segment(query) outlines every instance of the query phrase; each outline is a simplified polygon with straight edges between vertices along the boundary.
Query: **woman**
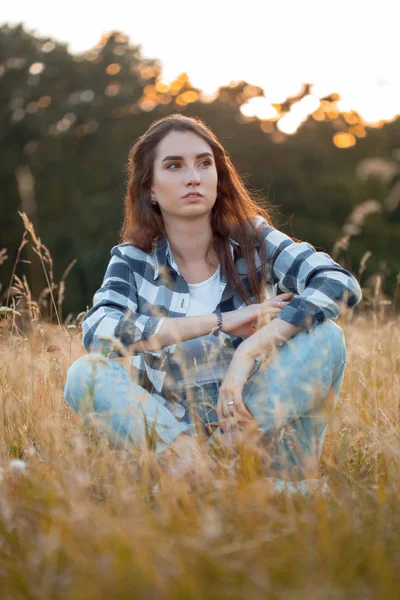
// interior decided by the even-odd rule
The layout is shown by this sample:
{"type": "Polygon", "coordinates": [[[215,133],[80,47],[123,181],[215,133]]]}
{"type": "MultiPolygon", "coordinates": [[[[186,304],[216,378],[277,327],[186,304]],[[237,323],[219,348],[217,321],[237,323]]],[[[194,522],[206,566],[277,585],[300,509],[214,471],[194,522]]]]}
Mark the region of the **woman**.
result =
{"type": "Polygon", "coordinates": [[[122,243],[113,248],[101,289],[95,293],[93,305],[83,320],[83,343],[92,352],[76,361],[68,371],[64,398],[76,412],[93,421],[117,443],[144,444],[150,431],[154,435],[156,455],[174,450],[188,468],[197,455],[199,434],[221,438],[256,429],[270,449],[271,466],[276,474],[304,478],[316,469],[328,421],[339,395],[347,357],[343,331],[333,321],[344,307],[353,307],[361,300],[361,290],[354,276],[322,252],[318,252],[308,243],[295,241],[272,226],[267,211],[260,208],[248,193],[221,143],[200,119],[174,114],[154,122],[130,150],[122,243]],[[121,360],[125,354],[130,355],[130,374],[121,360]],[[277,295],[277,286],[285,293],[277,295]]]}

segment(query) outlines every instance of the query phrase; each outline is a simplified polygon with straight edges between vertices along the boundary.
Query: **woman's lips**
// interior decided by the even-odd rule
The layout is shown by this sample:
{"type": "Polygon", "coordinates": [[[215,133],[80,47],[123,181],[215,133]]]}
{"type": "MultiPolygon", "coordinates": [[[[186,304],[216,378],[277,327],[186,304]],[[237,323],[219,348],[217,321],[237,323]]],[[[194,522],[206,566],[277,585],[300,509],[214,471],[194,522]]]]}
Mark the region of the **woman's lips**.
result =
{"type": "Polygon", "coordinates": [[[203,197],[203,194],[200,192],[189,192],[191,193],[187,193],[184,197],[184,198],[187,197],[192,197],[194,196],[199,197],[203,197]]]}

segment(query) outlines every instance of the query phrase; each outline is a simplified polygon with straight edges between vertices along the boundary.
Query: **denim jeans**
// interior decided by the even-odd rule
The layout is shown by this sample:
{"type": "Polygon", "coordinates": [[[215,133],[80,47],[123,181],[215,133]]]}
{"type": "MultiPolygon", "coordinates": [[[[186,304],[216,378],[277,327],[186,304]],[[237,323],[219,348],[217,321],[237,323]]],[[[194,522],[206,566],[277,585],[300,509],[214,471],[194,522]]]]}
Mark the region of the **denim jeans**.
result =
{"type": "MultiPolygon", "coordinates": [[[[277,347],[271,356],[261,359],[245,385],[242,396],[244,404],[257,422],[263,443],[268,449],[272,470],[276,473],[295,471],[299,477],[304,476],[303,470],[309,462],[319,460],[329,418],[336,405],[342,384],[347,356],[343,330],[331,320],[327,320],[309,332],[302,331],[277,347]]],[[[144,444],[151,428],[156,439],[154,450],[158,455],[183,432],[197,437],[199,424],[211,443],[213,430],[219,425],[215,409],[218,399],[219,384],[209,384],[197,390],[193,388],[181,394],[179,401],[148,392],[134,382],[124,365],[99,353],[90,353],[75,361],[68,370],[64,396],[68,404],[88,423],[107,435],[117,445],[144,444]]]]}

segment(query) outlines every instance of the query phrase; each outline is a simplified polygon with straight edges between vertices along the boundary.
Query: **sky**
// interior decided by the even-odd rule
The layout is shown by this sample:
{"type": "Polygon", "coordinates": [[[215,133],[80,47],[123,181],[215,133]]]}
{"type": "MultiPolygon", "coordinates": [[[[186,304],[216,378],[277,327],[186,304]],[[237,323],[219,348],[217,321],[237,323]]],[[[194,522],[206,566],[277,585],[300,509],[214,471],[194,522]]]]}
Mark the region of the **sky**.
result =
{"type": "Polygon", "coordinates": [[[339,110],[356,110],[370,125],[392,120],[400,111],[400,70],[398,66],[398,25],[396,0],[343,0],[324,2],[320,0],[285,0],[280,2],[267,0],[163,0],[139,1],[113,0],[109,2],[87,0],[60,2],[45,0],[14,0],[10,2],[0,2],[0,23],[13,25],[20,22],[40,36],[49,36],[67,44],[70,52],[80,53],[96,45],[103,34],[115,29],[127,34],[133,44],[141,44],[142,56],[161,59],[162,81],[169,82],[182,72],[187,72],[193,85],[210,94],[233,81],[245,80],[264,89],[265,99],[255,99],[241,109],[244,114],[265,118],[274,117],[273,103],[279,103],[300,90],[302,83],[313,83],[313,95],[298,106],[286,120],[287,134],[308,113],[317,109],[319,98],[334,92],[341,95],[339,110]]]}

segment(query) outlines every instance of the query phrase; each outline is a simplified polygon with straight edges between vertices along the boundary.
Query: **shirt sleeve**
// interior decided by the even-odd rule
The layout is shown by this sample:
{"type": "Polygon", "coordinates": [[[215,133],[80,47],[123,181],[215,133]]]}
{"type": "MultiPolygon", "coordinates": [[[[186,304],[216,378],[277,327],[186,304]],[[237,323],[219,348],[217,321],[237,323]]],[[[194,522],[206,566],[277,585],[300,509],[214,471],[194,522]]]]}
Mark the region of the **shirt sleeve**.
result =
{"type": "Polygon", "coordinates": [[[106,349],[111,357],[123,356],[124,347],[149,338],[157,334],[164,321],[165,317],[144,316],[138,313],[138,294],[134,274],[126,258],[117,246],[111,249],[111,257],[101,287],[94,295],[92,308],[86,314],[82,322],[83,344],[87,350],[102,351],[106,349]]]}
{"type": "Polygon", "coordinates": [[[362,292],[358,282],[352,273],[342,267],[337,263],[325,252],[319,252],[310,244],[306,242],[295,242],[289,236],[267,224],[264,219],[260,219],[268,261],[266,271],[268,279],[273,281],[284,292],[294,292],[295,295],[276,317],[307,330],[312,329],[320,323],[328,319],[336,319],[344,306],[351,308],[360,302],[362,296],[362,292]]]}

